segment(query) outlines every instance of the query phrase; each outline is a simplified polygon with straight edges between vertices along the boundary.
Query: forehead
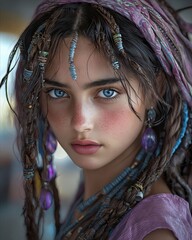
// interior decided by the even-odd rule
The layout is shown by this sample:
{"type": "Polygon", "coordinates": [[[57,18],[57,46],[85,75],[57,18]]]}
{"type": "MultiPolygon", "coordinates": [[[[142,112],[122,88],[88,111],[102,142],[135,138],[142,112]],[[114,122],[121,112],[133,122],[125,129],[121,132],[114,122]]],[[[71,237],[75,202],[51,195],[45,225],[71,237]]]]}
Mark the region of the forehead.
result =
{"type": "MultiPolygon", "coordinates": [[[[75,68],[76,66],[77,75],[84,77],[87,76],[91,79],[93,79],[96,74],[98,78],[108,77],[109,74],[114,76],[114,72],[110,61],[105,55],[102,50],[97,48],[90,40],[82,36],[79,36],[76,49],[75,48],[74,60],[75,68]]],[[[55,52],[51,58],[46,71],[46,75],[53,75],[57,74],[58,75],[62,74],[64,76],[70,75],[69,66],[69,58],[70,48],[72,37],[67,37],[69,38],[62,39],[59,43],[57,47],[55,52]]]]}

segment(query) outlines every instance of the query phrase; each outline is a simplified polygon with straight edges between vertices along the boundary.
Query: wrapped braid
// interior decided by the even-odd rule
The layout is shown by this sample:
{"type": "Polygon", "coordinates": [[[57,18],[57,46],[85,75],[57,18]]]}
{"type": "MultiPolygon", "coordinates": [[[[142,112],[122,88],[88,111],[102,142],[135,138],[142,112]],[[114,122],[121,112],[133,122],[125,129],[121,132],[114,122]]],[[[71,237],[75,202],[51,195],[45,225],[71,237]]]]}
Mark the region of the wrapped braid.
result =
{"type": "MultiPolygon", "coordinates": [[[[39,27],[32,37],[32,40],[28,49],[28,57],[23,60],[23,67],[32,72],[30,79],[25,79],[25,75],[21,88],[23,89],[21,96],[18,96],[19,105],[24,106],[23,111],[19,110],[20,119],[22,131],[22,136],[21,140],[22,144],[22,159],[24,159],[23,164],[24,169],[32,168],[36,171],[40,171],[37,168],[36,155],[37,157],[37,150],[38,127],[40,116],[40,107],[39,103],[40,95],[42,88],[44,70],[44,66],[46,63],[46,59],[43,55],[39,55],[39,53],[49,51],[50,43],[50,37],[49,33],[53,27],[56,20],[59,16],[62,10],[57,10],[49,19],[49,20],[39,27]],[[26,119],[23,123],[22,119],[26,119]],[[44,33],[41,31],[44,30],[44,33]],[[35,132],[34,129],[37,129],[35,132]]],[[[25,200],[23,211],[27,231],[26,235],[29,240],[39,239],[40,227],[41,226],[40,221],[44,215],[42,209],[39,209],[39,196],[37,196],[37,191],[35,181],[35,179],[28,179],[24,180],[25,200]]],[[[51,183],[52,190],[54,194],[55,198],[55,215],[56,227],[58,231],[60,225],[59,221],[60,217],[59,213],[60,205],[59,201],[58,192],[55,185],[55,179],[51,183]]],[[[45,153],[44,162],[44,168],[46,168],[47,160],[47,154],[44,148],[45,153]]],[[[43,135],[46,136],[46,130],[43,135]]]]}
{"type": "MultiPolygon", "coordinates": [[[[26,90],[21,98],[22,100],[22,105],[26,106],[24,109],[22,116],[25,120],[24,125],[21,125],[22,129],[23,146],[22,147],[23,151],[22,152],[23,166],[25,168],[33,168],[35,171],[37,167],[36,164],[36,158],[37,152],[36,148],[37,132],[34,131],[34,129],[37,129],[37,121],[39,113],[38,112],[39,107],[37,99],[39,98],[41,87],[40,81],[36,81],[31,92],[25,88],[29,87],[27,86],[24,87],[26,90]]],[[[36,237],[38,240],[37,233],[40,227],[36,223],[36,215],[35,213],[38,206],[38,200],[36,194],[35,184],[34,179],[24,180],[24,186],[26,199],[25,200],[24,209],[25,223],[27,227],[27,235],[28,239],[34,239],[34,234],[36,237]]],[[[30,84],[30,90],[32,85],[30,84]]],[[[21,124],[23,122],[20,120],[21,124]]]]}
{"type": "Polygon", "coordinates": [[[122,38],[119,27],[116,22],[112,15],[105,9],[100,5],[94,5],[94,6],[97,10],[107,22],[108,23],[113,36],[113,39],[116,45],[117,49],[119,49],[119,51],[120,51],[123,56],[126,56],[123,46],[122,38]],[[115,39],[115,35],[116,36],[118,35],[120,39],[121,44],[120,47],[120,49],[118,46],[118,44],[115,39]]]}
{"type": "Polygon", "coordinates": [[[59,193],[56,185],[56,181],[54,178],[50,183],[53,193],[54,199],[54,212],[55,224],[56,232],[60,232],[59,231],[61,225],[60,220],[60,204],[59,193]]]}
{"type": "Polygon", "coordinates": [[[154,183],[162,174],[170,163],[171,149],[173,148],[174,144],[176,141],[180,132],[181,121],[182,115],[182,99],[178,97],[178,91],[174,84],[171,85],[172,91],[172,96],[171,109],[169,113],[170,117],[166,119],[165,126],[164,125],[165,136],[163,145],[162,150],[160,154],[160,156],[155,159],[152,160],[148,167],[146,172],[140,177],[139,181],[143,184],[144,190],[146,194],[148,193],[151,187],[152,183],[154,183]]]}
{"type": "Polygon", "coordinates": [[[192,187],[189,181],[189,179],[191,175],[191,161],[190,157],[191,151],[190,153],[191,137],[192,132],[191,117],[191,112],[190,114],[190,118],[188,124],[186,133],[180,148],[178,150],[173,156],[170,164],[166,170],[165,175],[167,183],[168,182],[172,192],[182,197],[188,201],[190,206],[191,211],[192,209],[192,187]]]}
{"type": "MultiPolygon", "coordinates": [[[[24,180],[24,184],[25,196],[26,196],[25,201],[23,212],[23,213],[25,217],[25,223],[27,227],[27,233],[28,239],[33,239],[34,235],[35,234],[37,238],[38,227],[36,223],[36,219],[35,212],[37,208],[38,204],[38,200],[36,196],[34,179],[26,179],[28,180],[24,180]]],[[[23,154],[23,159],[25,159],[25,162],[23,162],[23,167],[27,169],[30,168],[36,169],[36,151],[35,153],[36,145],[36,137],[34,132],[32,131],[31,133],[31,129],[35,129],[36,127],[36,122],[30,118],[30,115],[35,114],[34,111],[32,114],[32,109],[29,109],[29,113],[30,112],[29,116],[26,116],[26,123],[28,119],[29,123],[26,124],[26,126],[23,126],[23,135],[27,140],[27,144],[26,142],[23,148],[24,149],[23,154]]],[[[33,103],[30,104],[33,106],[33,103]]]]}
{"type": "MultiPolygon", "coordinates": [[[[51,191],[53,195],[54,207],[53,205],[54,211],[55,227],[57,232],[59,231],[60,227],[60,204],[59,193],[56,184],[56,178],[54,178],[50,181],[49,186],[48,186],[51,191]]],[[[43,161],[43,169],[41,169],[41,180],[42,184],[40,185],[43,185],[44,178],[46,177],[47,173],[47,167],[50,161],[50,157],[46,147],[46,141],[49,129],[49,125],[46,119],[44,119],[45,123],[44,121],[45,128],[43,132],[43,143],[44,143],[42,147],[43,153],[42,159],[43,161]]]]}

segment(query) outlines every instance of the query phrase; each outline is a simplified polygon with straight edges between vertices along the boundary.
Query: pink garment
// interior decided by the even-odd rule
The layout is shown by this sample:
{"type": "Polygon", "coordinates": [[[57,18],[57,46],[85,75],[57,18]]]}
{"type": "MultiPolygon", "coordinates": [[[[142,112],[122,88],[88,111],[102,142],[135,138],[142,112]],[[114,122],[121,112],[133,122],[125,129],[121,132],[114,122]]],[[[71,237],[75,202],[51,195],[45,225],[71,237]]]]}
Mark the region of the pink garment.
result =
{"type": "Polygon", "coordinates": [[[124,217],[121,221],[115,228],[110,236],[109,240],[142,240],[148,234],[153,231],[157,229],[168,229],[172,231],[178,240],[192,240],[192,217],[189,208],[188,202],[176,195],[170,194],[157,194],[146,198],[142,201],[126,215],[124,217]]]}

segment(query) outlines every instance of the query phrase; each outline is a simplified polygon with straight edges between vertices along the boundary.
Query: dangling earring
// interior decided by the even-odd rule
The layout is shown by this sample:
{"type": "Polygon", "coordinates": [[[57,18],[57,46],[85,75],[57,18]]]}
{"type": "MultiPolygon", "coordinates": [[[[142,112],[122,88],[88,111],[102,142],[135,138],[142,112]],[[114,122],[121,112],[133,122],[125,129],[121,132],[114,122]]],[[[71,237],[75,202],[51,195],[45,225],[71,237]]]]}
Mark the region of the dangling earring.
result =
{"type": "Polygon", "coordinates": [[[53,195],[51,189],[50,190],[49,184],[56,176],[56,172],[55,168],[53,164],[53,154],[56,150],[57,146],[57,142],[52,132],[49,130],[47,135],[46,142],[46,148],[48,155],[47,157],[48,163],[46,167],[44,167],[43,174],[42,173],[43,182],[40,195],[40,205],[42,209],[46,210],[50,208],[52,204],[53,200],[53,195]]]}
{"type": "Polygon", "coordinates": [[[147,124],[148,126],[144,132],[143,137],[142,135],[142,140],[141,144],[143,148],[146,152],[152,152],[156,149],[157,145],[157,136],[155,132],[152,128],[152,126],[156,118],[156,112],[154,108],[152,108],[147,111],[147,124]]]}

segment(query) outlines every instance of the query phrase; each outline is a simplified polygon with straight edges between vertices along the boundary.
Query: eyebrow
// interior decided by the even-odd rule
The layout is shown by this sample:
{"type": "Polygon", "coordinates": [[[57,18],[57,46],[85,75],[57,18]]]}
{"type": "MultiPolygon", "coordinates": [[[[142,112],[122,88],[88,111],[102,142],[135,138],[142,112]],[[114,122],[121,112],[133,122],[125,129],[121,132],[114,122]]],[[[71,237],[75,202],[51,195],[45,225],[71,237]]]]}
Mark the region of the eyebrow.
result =
{"type": "MultiPolygon", "coordinates": [[[[83,86],[84,89],[87,89],[99,86],[105,86],[103,85],[113,84],[121,81],[119,80],[121,79],[115,78],[106,78],[108,79],[103,79],[95,81],[88,83],[83,86]]],[[[54,80],[52,80],[45,78],[44,81],[45,84],[51,85],[53,86],[65,88],[69,89],[71,87],[67,84],[58,82],[54,80]]]]}

